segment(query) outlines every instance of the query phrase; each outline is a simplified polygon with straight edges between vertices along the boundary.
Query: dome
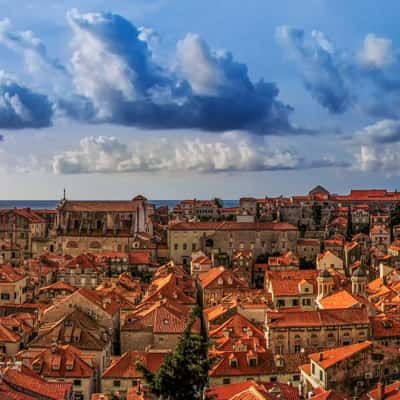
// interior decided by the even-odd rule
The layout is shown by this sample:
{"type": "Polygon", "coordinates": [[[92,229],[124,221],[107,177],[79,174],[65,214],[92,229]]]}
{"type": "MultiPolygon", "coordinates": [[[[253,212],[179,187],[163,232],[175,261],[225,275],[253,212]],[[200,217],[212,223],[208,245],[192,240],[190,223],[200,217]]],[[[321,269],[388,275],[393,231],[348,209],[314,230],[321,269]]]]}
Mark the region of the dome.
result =
{"type": "Polygon", "coordinates": [[[321,278],[330,278],[332,277],[328,270],[327,269],[323,269],[319,274],[318,277],[321,278]]]}
{"type": "Polygon", "coordinates": [[[359,267],[354,271],[352,276],[357,277],[366,277],[366,275],[364,269],[361,267],[359,267]]]}
{"type": "Polygon", "coordinates": [[[136,196],[131,200],[134,201],[147,201],[147,198],[142,195],[138,195],[136,196]]]}

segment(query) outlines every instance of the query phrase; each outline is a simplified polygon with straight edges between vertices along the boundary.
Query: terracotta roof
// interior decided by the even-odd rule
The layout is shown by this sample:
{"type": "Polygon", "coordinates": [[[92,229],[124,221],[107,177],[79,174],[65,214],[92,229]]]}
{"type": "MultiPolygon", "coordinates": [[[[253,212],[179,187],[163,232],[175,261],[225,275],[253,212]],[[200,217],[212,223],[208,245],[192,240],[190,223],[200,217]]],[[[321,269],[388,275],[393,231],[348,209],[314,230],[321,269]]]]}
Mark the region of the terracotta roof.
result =
{"type": "Polygon", "coordinates": [[[71,293],[78,289],[67,282],[62,281],[58,281],[50,285],[46,286],[40,288],[39,291],[41,293],[54,290],[56,291],[59,290],[66,291],[71,293]]]}
{"type": "Polygon", "coordinates": [[[375,189],[366,190],[352,189],[349,195],[333,195],[331,196],[333,200],[342,201],[375,201],[373,202],[380,201],[396,201],[400,200],[400,193],[394,192],[388,192],[387,190],[375,189]]]}
{"type": "Polygon", "coordinates": [[[324,299],[319,300],[319,303],[323,309],[331,309],[350,308],[364,304],[368,305],[372,307],[372,305],[367,299],[360,296],[357,296],[344,289],[339,291],[335,292],[328,296],[323,298],[324,299]]]}
{"type": "Polygon", "coordinates": [[[333,390],[325,390],[321,388],[318,388],[314,390],[315,394],[311,397],[308,399],[313,400],[348,400],[349,398],[333,390]]]}
{"type": "Polygon", "coordinates": [[[298,400],[299,398],[298,389],[292,386],[282,383],[260,382],[256,382],[252,380],[248,380],[248,381],[213,387],[207,391],[208,398],[211,398],[215,400],[276,400],[280,399],[291,400],[298,400]]]}
{"type": "Polygon", "coordinates": [[[140,198],[139,200],[125,201],[67,201],[61,205],[61,209],[65,211],[78,212],[134,212],[141,206],[143,201],[140,198]]]}
{"type": "Polygon", "coordinates": [[[4,283],[8,284],[9,283],[14,283],[26,278],[28,276],[20,270],[12,267],[8,265],[1,265],[0,268],[0,284],[4,283]]]}
{"type": "Polygon", "coordinates": [[[209,257],[205,256],[200,256],[198,257],[197,257],[191,261],[193,264],[210,265],[212,264],[212,262],[209,257]]]}
{"type": "Polygon", "coordinates": [[[74,269],[78,268],[85,272],[87,270],[91,270],[101,272],[105,268],[104,264],[98,262],[94,256],[90,254],[83,253],[71,259],[67,259],[65,262],[60,265],[60,269],[74,269]]]}
{"type": "Polygon", "coordinates": [[[227,286],[231,287],[235,287],[248,288],[248,284],[242,280],[237,277],[232,271],[228,270],[223,267],[216,267],[218,268],[213,268],[206,272],[198,274],[198,279],[199,279],[203,288],[204,289],[208,288],[214,284],[220,287],[227,286]],[[222,283],[220,286],[217,280],[222,279],[222,283]]]}
{"type": "Polygon", "coordinates": [[[217,352],[216,355],[220,360],[210,369],[209,374],[210,377],[233,376],[263,376],[271,374],[293,373],[297,373],[299,367],[307,358],[304,354],[300,353],[290,354],[286,354],[283,359],[283,363],[282,367],[277,364],[273,354],[269,350],[261,352],[250,351],[246,352],[231,351],[217,352]],[[254,356],[257,360],[256,365],[252,366],[249,361],[254,356]],[[232,359],[236,360],[237,364],[235,367],[232,363],[232,359]]]}
{"type": "Polygon", "coordinates": [[[47,378],[92,378],[95,372],[93,362],[95,357],[84,353],[71,345],[59,346],[57,345],[55,348],[47,349],[35,353],[33,352],[23,352],[18,353],[17,358],[22,359],[31,356],[30,361],[34,371],[47,378]]]}
{"type": "Polygon", "coordinates": [[[266,348],[264,332],[242,315],[237,313],[219,326],[213,329],[209,333],[209,337],[212,342],[215,342],[216,348],[219,350],[230,351],[234,350],[244,344],[246,348],[254,348],[255,346],[259,349],[266,348]]]}
{"type": "Polygon", "coordinates": [[[129,259],[129,264],[132,265],[136,265],[151,264],[152,260],[151,259],[151,252],[149,251],[132,251],[128,253],[129,259]]]}
{"type": "Polygon", "coordinates": [[[150,284],[142,302],[150,302],[159,300],[161,298],[170,298],[184,304],[196,304],[196,293],[197,293],[195,281],[190,275],[180,275],[179,273],[171,272],[171,273],[157,277],[150,284]]]}
{"type": "MultiPolygon", "coordinates": [[[[177,334],[181,334],[185,329],[189,320],[190,308],[174,301],[170,299],[165,299],[152,303],[143,303],[139,305],[135,311],[127,315],[126,314],[125,323],[121,328],[122,330],[145,331],[149,331],[154,333],[177,334]]],[[[197,322],[194,327],[194,330],[198,331],[199,327],[197,322]]]]}
{"type": "Polygon", "coordinates": [[[173,231],[178,230],[199,230],[204,231],[211,230],[209,231],[220,230],[227,231],[236,230],[240,230],[247,231],[251,230],[262,231],[298,231],[298,228],[288,223],[284,222],[274,222],[268,223],[254,222],[250,223],[244,222],[226,222],[182,222],[172,225],[169,229],[173,231]]]}
{"type": "Polygon", "coordinates": [[[142,378],[142,372],[137,370],[136,366],[138,362],[151,372],[154,373],[158,370],[168,353],[159,351],[155,352],[150,351],[148,352],[144,351],[140,352],[131,351],[125,353],[113,361],[111,365],[106,369],[102,376],[102,379],[129,379],[142,378]]]}
{"type": "MultiPolygon", "coordinates": [[[[397,381],[390,384],[384,386],[384,400],[400,400],[400,381],[397,381]]],[[[378,388],[377,387],[372,390],[368,392],[369,399],[374,400],[383,400],[379,398],[378,388]]]]}
{"type": "Polygon", "coordinates": [[[225,303],[221,303],[211,307],[204,309],[203,313],[205,317],[206,320],[210,323],[219,318],[229,313],[233,310],[237,308],[237,301],[231,301],[233,302],[225,303]]]}
{"type": "MultiPolygon", "coordinates": [[[[44,397],[49,399],[56,400],[69,399],[73,384],[65,382],[50,382],[38,375],[27,367],[23,366],[20,371],[11,367],[7,367],[3,374],[3,381],[14,388],[18,393],[22,392],[26,393],[27,391],[33,394],[35,399],[44,397]]],[[[11,397],[11,399],[25,400],[27,398],[21,397],[11,397]]],[[[1,395],[1,388],[0,393],[1,395]]]]}
{"type": "Polygon", "coordinates": [[[377,339],[389,337],[400,337],[400,321],[394,318],[380,317],[370,317],[372,332],[372,338],[377,339]]]}
{"type": "Polygon", "coordinates": [[[56,322],[43,323],[39,328],[38,335],[30,342],[29,346],[33,348],[39,348],[50,347],[54,341],[60,344],[66,345],[73,342],[75,347],[82,350],[100,351],[104,349],[111,340],[110,336],[106,329],[100,326],[96,321],[92,319],[85,313],[77,309],[66,315],[56,322]]]}
{"type": "Polygon", "coordinates": [[[116,301],[110,300],[112,301],[103,301],[102,297],[93,290],[88,289],[84,288],[80,288],[77,292],[93,303],[94,303],[105,311],[109,314],[111,315],[115,315],[119,310],[120,306],[119,305],[116,301]]]}
{"type": "Polygon", "coordinates": [[[357,309],[351,308],[346,309],[333,309],[311,310],[284,312],[284,311],[268,313],[267,318],[272,320],[267,323],[268,327],[273,328],[291,327],[328,326],[334,325],[335,326],[359,324],[369,324],[368,313],[366,308],[357,309]]]}
{"type": "Polygon", "coordinates": [[[15,208],[16,209],[11,209],[1,210],[1,213],[4,214],[12,213],[13,214],[23,218],[27,220],[31,223],[44,223],[47,221],[43,217],[36,213],[36,210],[34,210],[27,208],[23,208],[19,209],[15,208]]]}
{"type": "Polygon", "coordinates": [[[299,284],[303,281],[310,283],[313,287],[314,293],[317,288],[317,278],[320,271],[314,270],[295,270],[293,271],[268,271],[267,273],[269,282],[271,286],[272,292],[274,296],[294,296],[299,294],[299,284]]]}
{"type": "Polygon", "coordinates": [[[389,234],[390,232],[388,228],[382,225],[374,225],[370,230],[370,235],[375,234],[389,234]]]}
{"type": "Polygon", "coordinates": [[[331,367],[344,360],[349,358],[358,353],[367,349],[373,345],[371,341],[366,341],[350,345],[336,348],[328,350],[323,352],[310,354],[309,358],[316,363],[325,370],[331,367]]]}
{"type": "Polygon", "coordinates": [[[333,257],[337,259],[341,259],[338,256],[329,250],[325,250],[325,251],[317,256],[318,261],[320,261],[327,257],[333,257]]]}

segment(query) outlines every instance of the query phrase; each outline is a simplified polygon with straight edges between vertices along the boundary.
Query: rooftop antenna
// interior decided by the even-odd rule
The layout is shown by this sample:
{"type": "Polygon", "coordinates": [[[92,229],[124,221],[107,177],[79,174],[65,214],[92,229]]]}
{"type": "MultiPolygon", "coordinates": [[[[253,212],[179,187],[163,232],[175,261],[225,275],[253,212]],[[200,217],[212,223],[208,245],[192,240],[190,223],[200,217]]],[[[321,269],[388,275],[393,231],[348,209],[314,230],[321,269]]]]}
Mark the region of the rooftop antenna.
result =
{"type": "Polygon", "coordinates": [[[63,196],[62,200],[65,201],[66,199],[66,190],[64,187],[63,192],[63,196]]]}

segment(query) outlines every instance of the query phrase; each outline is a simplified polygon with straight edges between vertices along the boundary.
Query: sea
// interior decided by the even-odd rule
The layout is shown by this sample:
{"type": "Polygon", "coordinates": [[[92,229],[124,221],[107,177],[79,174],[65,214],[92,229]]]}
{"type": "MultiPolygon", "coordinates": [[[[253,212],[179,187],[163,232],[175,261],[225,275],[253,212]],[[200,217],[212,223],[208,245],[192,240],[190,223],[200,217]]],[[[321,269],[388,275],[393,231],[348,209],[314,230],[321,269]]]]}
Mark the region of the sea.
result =
{"type": "MultiPolygon", "coordinates": [[[[20,208],[43,209],[55,209],[59,203],[59,200],[0,200],[0,209],[20,208]]],[[[172,209],[180,200],[149,200],[149,202],[153,204],[157,207],[162,206],[167,206],[172,209]]],[[[223,200],[224,207],[237,207],[239,204],[239,200],[223,200]]]]}

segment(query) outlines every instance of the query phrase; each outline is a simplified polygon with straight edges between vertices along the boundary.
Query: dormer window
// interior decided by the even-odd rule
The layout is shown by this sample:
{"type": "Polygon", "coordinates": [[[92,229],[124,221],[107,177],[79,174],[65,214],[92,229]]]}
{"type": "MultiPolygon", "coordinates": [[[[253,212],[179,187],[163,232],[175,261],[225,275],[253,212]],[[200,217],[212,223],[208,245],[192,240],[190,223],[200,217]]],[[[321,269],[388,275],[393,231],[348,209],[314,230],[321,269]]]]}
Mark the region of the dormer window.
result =
{"type": "Polygon", "coordinates": [[[164,319],[164,322],[163,320],[164,325],[168,325],[169,324],[169,320],[168,319],[164,319]]]}
{"type": "Polygon", "coordinates": [[[228,282],[229,285],[232,285],[233,283],[233,281],[231,277],[229,277],[227,282],[228,282]]]}
{"type": "Polygon", "coordinates": [[[257,365],[257,359],[256,357],[253,357],[249,358],[249,366],[252,367],[256,367],[257,365]]]}
{"type": "Polygon", "coordinates": [[[237,368],[238,366],[238,360],[236,358],[232,358],[230,361],[230,364],[231,368],[237,368]]]}
{"type": "Polygon", "coordinates": [[[218,285],[222,286],[223,284],[223,279],[221,278],[219,278],[217,282],[218,284],[218,285]]]}

